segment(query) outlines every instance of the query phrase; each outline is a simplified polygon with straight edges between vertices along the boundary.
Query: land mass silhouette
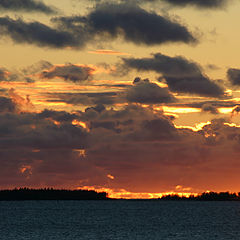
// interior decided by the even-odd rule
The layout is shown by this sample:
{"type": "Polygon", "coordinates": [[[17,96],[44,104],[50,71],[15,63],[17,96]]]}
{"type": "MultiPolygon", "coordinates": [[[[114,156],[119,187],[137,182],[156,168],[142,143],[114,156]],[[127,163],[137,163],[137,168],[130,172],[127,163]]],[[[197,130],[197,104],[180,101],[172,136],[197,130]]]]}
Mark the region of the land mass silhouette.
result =
{"type": "MultiPolygon", "coordinates": [[[[97,192],[93,190],[70,190],[62,189],[44,188],[40,189],[22,188],[17,188],[9,190],[0,190],[0,201],[14,201],[37,200],[117,200],[119,199],[110,198],[106,192],[97,192]]],[[[240,193],[220,192],[205,192],[198,195],[191,195],[188,197],[179,195],[179,194],[164,195],[160,198],[150,199],[140,199],[143,200],[148,200],[171,201],[240,201],[240,193]]],[[[133,199],[136,200],[141,200],[139,199],[133,199]]]]}
{"type": "Polygon", "coordinates": [[[16,188],[12,190],[0,190],[0,201],[11,201],[32,200],[104,200],[108,199],[107,197],[107,193],[105,192],[98,192],[91,190],[74,190],[56,189],[50,188],[36,189],[24,188],[20,188],[18,189],[16,188]]]}

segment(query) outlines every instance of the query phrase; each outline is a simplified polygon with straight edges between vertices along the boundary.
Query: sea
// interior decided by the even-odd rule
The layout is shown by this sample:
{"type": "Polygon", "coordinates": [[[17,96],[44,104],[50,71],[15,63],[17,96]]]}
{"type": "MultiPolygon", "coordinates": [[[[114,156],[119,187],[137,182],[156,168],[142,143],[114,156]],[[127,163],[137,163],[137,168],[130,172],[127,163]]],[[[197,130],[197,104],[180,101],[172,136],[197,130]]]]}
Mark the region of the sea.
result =
{"type": "Polygon", "coordinates": [[[231,240],[240,240],[240,202],[202,202],[194,201],[190,202],[186,201],[137,201],[119,200],[115,201],[111,200],[103,201],[98,200],[94,201],[38,201],[0,202],[0,240],[99,240],[160,240],[231,240]]]}

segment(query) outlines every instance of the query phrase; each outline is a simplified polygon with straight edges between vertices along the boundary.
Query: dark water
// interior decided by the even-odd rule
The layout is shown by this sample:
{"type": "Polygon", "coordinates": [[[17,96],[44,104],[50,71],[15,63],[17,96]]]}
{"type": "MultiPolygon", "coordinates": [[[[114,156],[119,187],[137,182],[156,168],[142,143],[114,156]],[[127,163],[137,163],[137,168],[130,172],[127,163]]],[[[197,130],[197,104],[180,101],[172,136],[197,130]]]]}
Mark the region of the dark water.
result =
{"type": "Polygon", "coordinates": [[[180,240],[190,239],[197,240],[232,239],[236,240],[240,239],[240,202],[168,202],[146,201],[41,201],[39,202],[32,201],[28,202],[0,202],[0,240],[19,240],[23,239],[36,240],[51,240],[94,239],[112,240],[129,239],[134,240],[169,239],[180,240]]]}

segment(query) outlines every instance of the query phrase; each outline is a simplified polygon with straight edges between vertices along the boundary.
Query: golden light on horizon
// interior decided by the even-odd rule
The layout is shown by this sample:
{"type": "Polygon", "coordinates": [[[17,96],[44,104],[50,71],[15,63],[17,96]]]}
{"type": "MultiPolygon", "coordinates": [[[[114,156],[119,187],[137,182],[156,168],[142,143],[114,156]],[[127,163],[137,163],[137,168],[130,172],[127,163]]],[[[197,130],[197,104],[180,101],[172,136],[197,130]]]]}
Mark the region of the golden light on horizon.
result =
{"type": "Polygon", "coordinates": [[[184,191],[186,192],[174,191],[164,192],[158,193],[138,192],[131,192],[124,189],[115,189],[100,187],[86,186],[82,186],[84,187],[78,187],[78,189],[87,190],[93,190],[97,192],[106,192],[108,195],[108,197],[116,199],[155,199],[160,198],[167,195],[177,195],[181,197],[188,197],[192,195],[196,196],[200,193],[192,192],[187,192],[187,190],[184,191]]]}

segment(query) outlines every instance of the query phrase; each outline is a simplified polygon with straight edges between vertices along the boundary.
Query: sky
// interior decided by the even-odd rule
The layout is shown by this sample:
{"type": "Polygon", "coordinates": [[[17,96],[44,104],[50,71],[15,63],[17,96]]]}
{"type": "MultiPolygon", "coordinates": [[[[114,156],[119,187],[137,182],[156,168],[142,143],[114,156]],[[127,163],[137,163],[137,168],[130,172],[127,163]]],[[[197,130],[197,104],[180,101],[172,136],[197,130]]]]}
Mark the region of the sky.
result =
{"type": "Polygon", "coordinates": [[[110,0],[46,0],[42,1],[28,0],[2,0],[0,4],[0,120],[0,188],[30,187],[35,188],[50,187],[72,189],[93,189],[99,191],[107,191],[110,197],[125,198],[154,198],[169,193],[177,193],[186,195],[210,191],[225,191],[238,192],[240,188],[240,115],[240,50],[239,45],[240,33],[238,29],[240,4],[239,0],[110,0]]]}

